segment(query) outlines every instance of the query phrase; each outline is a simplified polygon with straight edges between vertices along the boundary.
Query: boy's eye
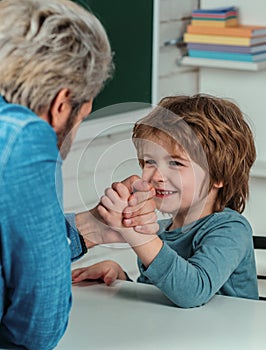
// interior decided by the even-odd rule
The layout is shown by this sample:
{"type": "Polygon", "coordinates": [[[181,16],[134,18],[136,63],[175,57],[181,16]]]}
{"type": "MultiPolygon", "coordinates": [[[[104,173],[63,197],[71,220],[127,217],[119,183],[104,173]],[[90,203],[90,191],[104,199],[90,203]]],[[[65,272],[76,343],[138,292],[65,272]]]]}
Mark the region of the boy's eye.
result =
{"type": "Polygon", "coordinates": [[[172,160],[173,161],[169,161],[169,164],[172,166],[183,166],[183,164],[178,161],[172,160]]]}
{"type": "Polygon", "coordinates": [[[149,159],[145,160],[144,159],[144,164],[151,165],[152,165],[156,164],[155,160],[149,159]]]}

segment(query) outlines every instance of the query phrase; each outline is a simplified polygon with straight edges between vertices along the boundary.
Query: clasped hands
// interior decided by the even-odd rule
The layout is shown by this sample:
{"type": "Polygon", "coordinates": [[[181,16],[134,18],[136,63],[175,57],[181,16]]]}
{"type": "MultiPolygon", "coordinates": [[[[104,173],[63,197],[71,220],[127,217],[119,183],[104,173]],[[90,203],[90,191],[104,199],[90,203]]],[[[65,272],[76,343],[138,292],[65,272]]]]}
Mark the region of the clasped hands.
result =
{"type": "MultiPolygon", "coordinates": [[[[78,228],[82,233],[88,248],[98,244],[104,243],[125,242],[129,243],[136,253],[141,255],[143,250],[143,260],[149,264],[161,248],[161,244],[157,242],[153,242],[157,245],[154,250],[152,241],[155,238],[159,228],[155,211],[156,206],[153,198],[155,194],[154,190],[151,185],[136,176],[132,176],[120,183],[113,183],[112,188],[106,189],[105,193],[97,207],[90,211],[90,225],[88,228],[88,212],[84,213],[78,214],[76,219],[78,228]],[[146,247],[151,245],[153,251],[150,255],[147,248],[148,257],[146,257],[146,247]],[[92,221],[94,224],[94,232],[92,229],[92,221]]],[[[100,279],[108,286],[117,279],[127,280],[127,276],[121,266],[114,261],[106,260],[88,267],[76,269],[72,272],[72,282],[80,282],[87,279],[100,279]]]]}
{"type": "Polygon", "coordinates": [[[153,199],[155,192],[152,186],[147,182],[140,179],[137,175],[133,175],[121,182],[112,183],[112,188],[107,189],[99,204],[94,208],[89,211],[82,212],[76,215],[76,224],[85,241],[87,249],[99,244],[128,242],[134,244],[134,242],[130,242],[130,237],[136,239],[136,244],[141,244],[142,239],[147,239],[147,235],[155,235],[159,228],[155,211],[156,207],[153,199]]]}

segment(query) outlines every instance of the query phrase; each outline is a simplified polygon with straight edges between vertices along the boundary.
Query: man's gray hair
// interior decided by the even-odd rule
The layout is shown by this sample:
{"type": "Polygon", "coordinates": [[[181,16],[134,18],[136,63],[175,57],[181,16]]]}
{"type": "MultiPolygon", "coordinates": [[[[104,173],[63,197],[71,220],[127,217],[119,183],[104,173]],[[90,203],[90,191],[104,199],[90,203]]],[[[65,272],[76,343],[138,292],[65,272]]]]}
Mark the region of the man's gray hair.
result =
{"type": "Polygon", "coordinates": [[[0,5],[0,93],[9,102],[20,104],[26,106],[38,114],[48,110],[58,92],[63,88],[69,88],[73,104],[78,105],[90,100],[98,94],[106,80],[112,73],[112,55],[108,39],[104,28],[95,16],[80,6],[68,0],[1,0],[0,5]]]}

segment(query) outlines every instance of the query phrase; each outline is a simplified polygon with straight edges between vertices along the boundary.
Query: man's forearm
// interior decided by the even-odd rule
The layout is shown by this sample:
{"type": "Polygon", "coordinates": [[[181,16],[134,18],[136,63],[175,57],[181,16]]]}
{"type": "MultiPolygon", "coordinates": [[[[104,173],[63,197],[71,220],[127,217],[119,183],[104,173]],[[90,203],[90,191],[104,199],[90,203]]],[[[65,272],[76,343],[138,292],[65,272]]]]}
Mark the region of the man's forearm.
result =
{"type": "Polygon", "coordinates": [[[101,220],[98,213],[96,208],[94,208],[89,211],[85,211],[80,213],[77,213],[75,218],[76,222],[76,226],[79,232],[83,239],[85,244],[88,249],[93,247],[101,243],[100,234],[100,226],[101,220]]]}

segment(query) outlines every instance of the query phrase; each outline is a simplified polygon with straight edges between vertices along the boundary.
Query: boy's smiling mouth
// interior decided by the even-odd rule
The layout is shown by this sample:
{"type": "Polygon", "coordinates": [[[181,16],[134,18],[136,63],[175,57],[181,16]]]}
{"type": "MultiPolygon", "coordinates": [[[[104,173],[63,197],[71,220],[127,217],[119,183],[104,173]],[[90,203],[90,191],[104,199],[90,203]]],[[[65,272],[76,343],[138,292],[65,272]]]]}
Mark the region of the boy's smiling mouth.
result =
{"type": "Polygon", "coordinates": [[[158,189],[154,190],[156,191],[156,197],[163,197],[172,195],[178,193],[178,191],[161,190],[158,189]]]}

